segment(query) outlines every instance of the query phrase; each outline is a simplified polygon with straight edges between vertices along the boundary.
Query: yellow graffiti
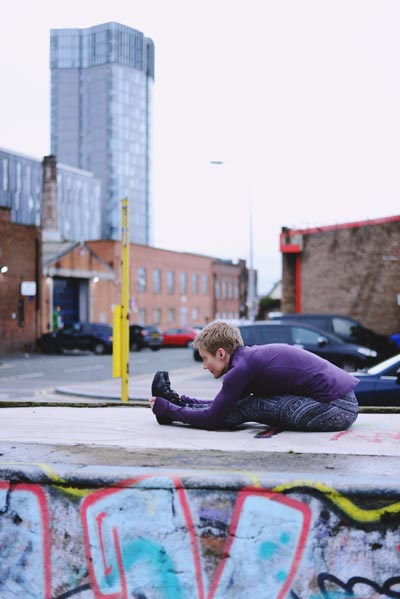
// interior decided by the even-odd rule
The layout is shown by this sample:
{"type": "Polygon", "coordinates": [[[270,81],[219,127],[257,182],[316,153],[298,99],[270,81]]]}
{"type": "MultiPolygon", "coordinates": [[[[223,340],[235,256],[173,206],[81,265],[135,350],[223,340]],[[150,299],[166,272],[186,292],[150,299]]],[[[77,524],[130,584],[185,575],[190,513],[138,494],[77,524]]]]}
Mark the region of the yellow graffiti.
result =
{"type": "Polygon", "coordinates": [[[81,489],[71,486],[67,486],[67,481],[58,475],[56,471],[52,467],[47,464],[38,463],[32,462],[3,462],[2,460],[1,465],[2,466],[32,466],[42,469],[48,476],[55,487],[61,491],[69,495],[77,497],[84,497],[91,493],[94,489],[81,489]]]}
{"type": "Polygon", "coordinates": [[[55,487],[69,495],[76,497],[84,497],[91,493],[94,489],[81,489],[74,487],[70,486],[66,486],[67,481],[58,475],[54,469],[50,466],[46,464],[42,464],[41,466],[44,472],[48,475],[55,487]]]}
{"type": "MultiPolygon", "coordinates": [[[[400,502],[393,503],[380,508],[370,509],[364,509],[358,506],[342,494],[324,483],[306,480],[302,480],[291,483],[283,484],[267,489],[276,493],[284,493],[290,491],[306,492],[307,488],[316,490],[338,507],[345,514],[355,521],[362,523],[370,523],[378,521],[383,515],[396,514],[400,514],[400,502]]],[[[61,477],[54,468],[47,464],[42,463],[14,462],[0,462],[1,466],[9,465],[16,466],[33,466],[41,469],[46,473],[54,487],[66,494],[74,497],[81,498],[85,497],[93,492],[93,488],[80,488],[68,485],[68,481],[61,477]]],[[[264,488],[258,477],[256,472],[231,470],[231,473],[243,475],[249,479],[253,487],[258,489],[264,488]]],[[[183,471],[180,475],[184,475],[183,471]]]]}
{"type": "Polygon", "coordinates": [[[320,492],[332,502],[336,505],[346,514],[356,521],[365,523],[378,521],[383,514],[396,514],[400,513],[400,501],[381,508],[373,509],[362,509],[340,493],[334,489],[322,483],[311,481],[297,481],[293,483],[279,485],[272,490],[279,493],[290,490],[295,490],[298,488],[304,491],[304,487],[314,488],[320,492]]]}

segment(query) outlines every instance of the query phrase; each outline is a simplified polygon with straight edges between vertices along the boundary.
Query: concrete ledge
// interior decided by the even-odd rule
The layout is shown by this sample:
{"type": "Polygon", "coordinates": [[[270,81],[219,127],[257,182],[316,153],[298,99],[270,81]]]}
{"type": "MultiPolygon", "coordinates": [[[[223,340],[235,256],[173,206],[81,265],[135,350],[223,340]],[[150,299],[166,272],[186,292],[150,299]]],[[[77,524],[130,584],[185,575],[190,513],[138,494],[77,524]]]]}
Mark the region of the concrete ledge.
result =
{"type": "MultiPolygon", "coordinates": [[[[70,407],[74,408],[91,407],[148,407],[148,398],[141,397],[129,398],[128,403],[122,403],[121,398],[104,398],[93,396],[88,396],[82,393],[77,392],[73,394],[60,392],[63,397],[58,398],[50,395],[47,399],[42,396],[35,396],[28,400],[24,399],[4,400],[0,400],[0,408],[33,407],[70,407]]],[[[359,414],[400,414],[400,407],[359,406],[359,414]]]]}
{"type": "MultiPolygon", "coordinates": [[[[393,476],[394,460],[382,458],[390,469],[371,481],[371,476],[351,474],[351,461],[342,456],[339,471],[310,472],[299,468],[298,455],[286,456],[286,469],[291,464],[292,472],[252,471],[167,469],[75,464],[1,464],[0,501],[2,520],[0,535],[2,599],[25,597],[97,599],[108,597],[145,597],[182,599],[227,598],[248,599],[250,588],[258,597],[268,599],[288,597],[303,599],[317,598],[397,596],[400,501],[399,479],[393,476]]],[[[320,456],[320,468],[335,462],[333,456],[320,456]]],[[[266,458],[265,463],[275,467],[282,455],[266,458]]],[[[300,458],[301,466],[310,465],[305,455],[300,458]]],[[[362,467],[368,466],[368,458],[362,455],[362,467]]]]}
{"type": "Polygon", "coordinates": [[[207,432],[180,425],[159,427],[148,408],[129,409],[126,405],[99,410],[65,407],[3,408],[0,432],[0,599],[30,598],[35,599],[128,599],[132,598],[171,599],[248,599],[250,595],[263,599],[331,599],[395,597],[399,594],[400,501],[399,456],[399,415],[362,414],[350,430],[339,433],[278,433],[260,425],[248,425],[235,432],[207,432]]]}

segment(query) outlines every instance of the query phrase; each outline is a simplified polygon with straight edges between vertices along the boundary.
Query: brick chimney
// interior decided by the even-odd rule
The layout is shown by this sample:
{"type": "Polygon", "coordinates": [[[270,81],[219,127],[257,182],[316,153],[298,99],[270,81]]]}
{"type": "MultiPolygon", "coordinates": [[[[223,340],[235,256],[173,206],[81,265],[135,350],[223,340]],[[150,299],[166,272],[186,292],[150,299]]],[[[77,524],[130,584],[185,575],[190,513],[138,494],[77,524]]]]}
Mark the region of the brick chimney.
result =
{"type": "Polygon", "coordinates": [[[42,236],[43,241],[60,241],[61,237],[59,223],[58,199],[57,182],[57,161],[54,155],[44,156],[42,164],[43,172],[42,201],[41,214],[42,236]]]}

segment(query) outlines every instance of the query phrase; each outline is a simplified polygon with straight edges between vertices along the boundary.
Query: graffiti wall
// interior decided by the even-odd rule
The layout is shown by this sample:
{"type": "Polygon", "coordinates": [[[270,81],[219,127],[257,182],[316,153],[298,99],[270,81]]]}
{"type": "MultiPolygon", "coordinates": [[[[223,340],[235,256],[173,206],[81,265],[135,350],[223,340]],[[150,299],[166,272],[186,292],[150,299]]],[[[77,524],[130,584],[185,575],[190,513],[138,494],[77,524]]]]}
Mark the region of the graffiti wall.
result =
{"type": "Polygon", "coordinates": [[[56,477],[48,482],[26,483],[3,481],[0,486],[0,599],[204,599],[339,599],[400,598],[400,497],[387,497],[385,493],[354,493],[350,495],[319,482],[299,482],[267,488],[253,476],[251,485],[203,484],[200,478],[196,480],[155,473],[96,487],[95,481],[80,481],[74,486],[56,477]]]}

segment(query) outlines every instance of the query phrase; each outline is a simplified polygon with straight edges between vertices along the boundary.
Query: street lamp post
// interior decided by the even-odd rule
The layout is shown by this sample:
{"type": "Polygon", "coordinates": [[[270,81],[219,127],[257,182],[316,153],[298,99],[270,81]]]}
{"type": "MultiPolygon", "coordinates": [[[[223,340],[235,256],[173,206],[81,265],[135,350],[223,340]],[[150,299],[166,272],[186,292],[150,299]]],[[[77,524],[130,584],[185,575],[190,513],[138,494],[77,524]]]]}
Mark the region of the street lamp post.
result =
{"type": "Polygon", "coordinates": [[[255,276],[253,258],[253,233],[252,210],[252,206],[250,202],[249,215],[249,234],[250,256],[250,260],[248,276],[248,316],[250,321],[255,321],[255,276]]]}
{"type": "MultiPolygon", "coordinates": [[[[252,203],[250,197],[249,216],[249,257],[248,280],[248,291],[247,308],[248,318],[250,321],[254,321],[256,315],[255,308],[256,293],[255,292],[255,276],[253,260],[253,233],[252,210],[252,203]]],[[[224,166],[224,161],[220,160],[210,160],[210,164],[214,166],[224,166]]]]}

